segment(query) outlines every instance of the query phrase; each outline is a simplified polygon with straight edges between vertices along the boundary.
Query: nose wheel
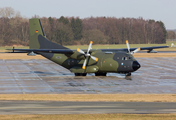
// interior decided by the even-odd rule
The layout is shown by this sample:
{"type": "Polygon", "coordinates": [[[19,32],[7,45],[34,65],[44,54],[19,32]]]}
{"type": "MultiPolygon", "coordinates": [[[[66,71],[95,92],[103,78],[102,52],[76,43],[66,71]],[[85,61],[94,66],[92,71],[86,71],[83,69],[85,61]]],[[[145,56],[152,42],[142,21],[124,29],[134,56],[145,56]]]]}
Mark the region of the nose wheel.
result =
{"type": "Polygon", "coordinates": [[[130,71],[129,73],[125,73],[126,76],[131,76],[131,75],[130,71]]]}

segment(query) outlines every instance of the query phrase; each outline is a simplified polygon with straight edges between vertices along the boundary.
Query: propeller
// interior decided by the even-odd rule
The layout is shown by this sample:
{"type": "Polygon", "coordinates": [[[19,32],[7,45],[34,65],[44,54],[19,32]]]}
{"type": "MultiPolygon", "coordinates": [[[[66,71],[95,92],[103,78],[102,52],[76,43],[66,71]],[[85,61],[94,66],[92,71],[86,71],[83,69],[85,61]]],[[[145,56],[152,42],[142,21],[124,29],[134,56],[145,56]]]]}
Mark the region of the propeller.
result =
{"type": "Polygon", "coordinates": [[[86,57],[82,67],[82,69],[85,69],[86,68],[87,58],[87,57],[91,57],[93,60],[97,62],[98,60],[99,59],[95,57],[90,55],[89,52],[93,43],[91,40],[88,48],[87,53],[86,53],[82,50],[78,48],[77,47],[77,52],[78,52],[85,55],[86,57]]]}
{"type": "Polygon", "coordinates": [[[141,50],[140,49],[140,48],[135,49],[134,51],[130,52],[130,47],[128,41],[129,40],[126,40],[126,44],[128,49],[128,52],[131,54],[133,54],[141,50]]]}

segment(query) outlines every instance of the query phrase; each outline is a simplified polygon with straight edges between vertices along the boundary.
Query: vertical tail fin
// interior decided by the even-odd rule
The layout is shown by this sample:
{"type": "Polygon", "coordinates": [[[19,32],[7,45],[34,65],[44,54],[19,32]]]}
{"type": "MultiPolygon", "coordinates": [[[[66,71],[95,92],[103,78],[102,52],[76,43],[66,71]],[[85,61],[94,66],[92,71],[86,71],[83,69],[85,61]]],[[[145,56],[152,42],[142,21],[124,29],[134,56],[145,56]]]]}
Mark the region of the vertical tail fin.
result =
{"type": "Polygon", "coordinates": [[[32,18],[34,19],[30,19],[29,22],[29,41],[30,39],[29,43],[30,49],[69,49],[67,48],[62,46],[54,43],[50,41],[47,40],[43,29],[42,26],[41,21],[40,23],[40,19],[36,18],[32,18]]]}
{"type": "Polygon", "coordinates": [[[38,39],[39,34],[40,35],[44,37],[46,37],[44,33],[43,29],[41,25],[40,19],[36,18],[32,18],[34,19],[30,19],[29,22],[29,41],[30,39],[29,43],[30,49],[39,49],[40,47],[40,46],[38,39]]]}

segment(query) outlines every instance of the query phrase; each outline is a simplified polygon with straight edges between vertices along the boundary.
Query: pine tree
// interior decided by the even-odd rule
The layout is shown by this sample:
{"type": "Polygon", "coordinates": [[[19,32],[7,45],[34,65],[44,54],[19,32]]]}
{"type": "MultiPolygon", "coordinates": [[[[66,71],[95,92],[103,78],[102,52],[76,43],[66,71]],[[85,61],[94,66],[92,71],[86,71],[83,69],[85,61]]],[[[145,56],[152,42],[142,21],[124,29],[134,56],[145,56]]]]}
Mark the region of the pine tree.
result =
{"type": "Polygon", "coordinates": [[[65,16],[61,16],[58,20],[60,22],[61,22],[66,25],[67,24],[69,24],[69,20],[66,18],[63,17],[65,16]]]}
{"type": "Polygon", "coordinates": [[[158,23],[163,30],[163,34],[164,34],[162,41],[162,43],[166,43],[167,31],[163,22],[162,21],[158,21],[155,23],[158,23]]]}
{"type": "Polygon", "coordinates": [[[71,24],[72,30],[74,34],[74,39],[76,40],[80,40],[82,37],[82,21],[78,18],[75,20],[73,17],[71,20],[71,24]]]}
{"type": "Polygon", "coordinates": [[[53,18],[49,17],[48,19],[50,23],[51,25],[53,21],[53,18]]]}

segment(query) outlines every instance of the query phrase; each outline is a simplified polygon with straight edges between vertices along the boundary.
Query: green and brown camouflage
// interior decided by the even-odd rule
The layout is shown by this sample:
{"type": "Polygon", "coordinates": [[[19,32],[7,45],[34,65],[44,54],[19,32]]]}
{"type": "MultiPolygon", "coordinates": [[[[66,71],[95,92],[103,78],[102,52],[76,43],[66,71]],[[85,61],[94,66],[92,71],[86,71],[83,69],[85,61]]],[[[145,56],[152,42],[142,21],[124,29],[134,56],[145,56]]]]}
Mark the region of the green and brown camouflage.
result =
{"type": "MultiPolygon", "coordinates": [[[[93,42],[91,40],[88,50],[72,50],[63,46],[57,44],[47,40],[47,38],[43,30],[42,25],[39,18],[34,18],[29,20],[29,23],[30,49],[13,49],[13,53],[14,51],[21,52],[34,53],[39,54],[52,61],[68,69],[72,72],[77,76],[79,75],[84,76],[88,73],[95,73],[95,75],[103,75],[103,76],[110,72],[113,73],[123,73],[127,75],[131,75],[131,72],[133,72],[140,68],[140,65],[135,59],[130,51],[138,52],[137,48],[128,48],[130,47],[123,49],[102,49],[96,50],[91,48],[93,42]]],[[[145,47],[140,49],[143,50],[149,50],[151,51],[152,49],[168,47],[169,46],[160,46],[158,47],[145,47]]]]}

